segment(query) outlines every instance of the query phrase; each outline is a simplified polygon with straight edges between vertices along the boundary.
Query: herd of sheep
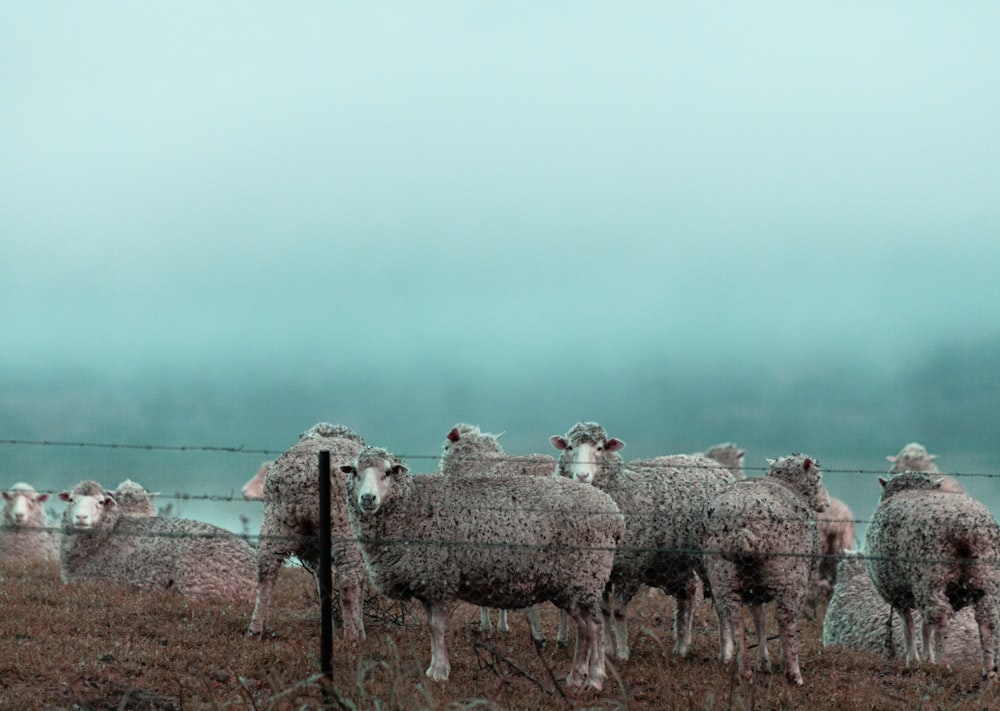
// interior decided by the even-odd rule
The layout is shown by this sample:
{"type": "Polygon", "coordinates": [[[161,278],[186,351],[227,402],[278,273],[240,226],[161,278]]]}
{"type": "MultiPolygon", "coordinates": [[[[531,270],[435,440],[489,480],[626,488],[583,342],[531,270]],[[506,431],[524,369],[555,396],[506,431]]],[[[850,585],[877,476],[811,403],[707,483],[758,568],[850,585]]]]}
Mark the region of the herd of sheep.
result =
{"type": "Polygon", "coordinates": [[[641,587],[658,588],[675,599],[674,653],[683,657],[690,650],[694,605],[699,596],[712,597],[719,622],[719,659],[735,663],[743,678],[770,667],[764,605],[773,601],[785,676],[793,686],[804,683],[797,655],[796,622],[808,594],[828,596],[822,643],[940,663],[978,659],[985,678],[997,675],[1000,610],[1000,529],[994,516],[953,478],[939,472],[931,454],[914,442],[892,457],[861,553],[855,550],[855,517],[843,502],[828,495],[817,459],[798,453],[771,460],[764,476],[745,477],[742,450],[729,442],[699,453],[624,460],[624,443],[591,421],[549,438],[555,453],[521,456],[505,453],[497,436],[463,422],[447,433],[436,472],[415,475],[395,453],[369,445],[350,428],[319,422],[274,461],[266,462],[242,490],[245,498],[263,500],[263,520],[256,550],[242,537],[202,521],[158,516],[149,491],[127,479],[114,491],[88,480],[56,496],[66,504],[60,527],[50,521],[44,505],[52,496],[20,482],[5,490],[0,555],[10,561],[58,560],[63,581],[108,580],[145,590],[168,589],[190,597],[213,597],[254,606],[246,634],[262,634],[281,565],[293,554],[311,571],[319,569],[317,453],[329,450],[334,491],[331,516],[333,555],[345,638],[365,640],[362,606],[366,586],[389,598],[422,602],[432,647],[428,678],[445,681],[451,672],[445,634],[449,616],[459,601],[481,606],[481,629],[491,630],[490,609],[499,610],[498,630],[507,630],[506,610],[526,608],[534,642],[544,642],[537,606],[549,601],[562,611],[557,643],[568,645],[568,620],[575,626],[576,644],[567,686],[599,690],[605,678],[605,656],[628,660],[628,605],[641,587]],[[757,637],[756,660],[748,658],[743,606],[749,609],[757,637]]]}

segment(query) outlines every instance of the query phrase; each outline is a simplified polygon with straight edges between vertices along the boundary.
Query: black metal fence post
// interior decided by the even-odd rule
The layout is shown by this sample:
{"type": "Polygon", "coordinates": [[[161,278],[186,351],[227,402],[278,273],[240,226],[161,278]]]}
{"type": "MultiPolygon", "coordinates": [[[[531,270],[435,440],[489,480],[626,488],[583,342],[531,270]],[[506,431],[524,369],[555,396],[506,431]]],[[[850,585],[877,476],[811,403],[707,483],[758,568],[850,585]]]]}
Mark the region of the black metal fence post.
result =
{"type": "Polygon", "coordinates": [[[318,453],[319,459],[318,473],[319,495],[319,529],[318,533],[319,547],[319,578],[321,631],[320,636],[320,659],[321,673],[332,683],[333,622],[331,594],[332,582],[331,543],[331,494],[330,451],[323,450],[318,453]]]}

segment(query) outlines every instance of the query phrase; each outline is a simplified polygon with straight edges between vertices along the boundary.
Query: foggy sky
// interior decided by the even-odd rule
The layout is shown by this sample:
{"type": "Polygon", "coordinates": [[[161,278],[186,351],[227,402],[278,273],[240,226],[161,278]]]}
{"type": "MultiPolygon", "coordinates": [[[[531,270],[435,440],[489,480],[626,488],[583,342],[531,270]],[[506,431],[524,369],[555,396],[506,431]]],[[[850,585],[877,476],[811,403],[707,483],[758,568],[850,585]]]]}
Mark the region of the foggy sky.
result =
{"type": "Polygon", "coordinates": [[[348,367],[425,360],[508,364],[547,355],[584,366],[661,350],[695,363],[750,356],[789,361],[815,355],[886,359],[939,340],[996,338],[1000,314],[995,282],[1000,259],[1000,46],[996,3],[536,3],[62,3],[5,3],[0,10],[0,319],[6,367],[68,362],[117,370],[145,363],[267,362],[280,369],[320,351],[331,365],[348,367]]]}

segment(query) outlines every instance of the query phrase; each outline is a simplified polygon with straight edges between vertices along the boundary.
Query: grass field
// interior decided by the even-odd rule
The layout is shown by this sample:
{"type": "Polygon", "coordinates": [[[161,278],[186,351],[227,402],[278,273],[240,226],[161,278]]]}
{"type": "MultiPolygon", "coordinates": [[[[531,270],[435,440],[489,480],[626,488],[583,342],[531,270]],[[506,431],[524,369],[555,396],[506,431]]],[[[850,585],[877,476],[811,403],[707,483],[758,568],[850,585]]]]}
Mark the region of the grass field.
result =
{"type": "MultiPolygon", "coordinates": [[[[717,660],[717,630],[710,604],[701,604],[691,657],[682,660],[670,654],[672,601],[658,592],[641,592],[631,606],[632,659],[612,666],[603,692],[574,698],[562,685],[570,664],[570,652],[550,642],[539,652],[531,645],[524,613],[511,612],[511,634],[485,638],[478,633],[479,609],[461,604],[452,616],[450,630],[452,674],[448,683],[432,683],[422,674],[429,661],[429,642],[418,605],[394,603],[370,595],[366,604],[367,642],[335,641],[333,684],[325,686],[318,674],[319,612],[313,580],[302,568],[283,568],[273,613],[262,639],[244,636],[251,610],[222,603],[189,601],[168,593],[142,593],[106,584],[61,584],[56,565],[0,566],[0,709],[303,709],[322,708],[395,709],[803,709],[842,711],[850,709],[1000,709],[1000,681],[982,682],[977,666],[906,668],[901,661],[821,646],[822,602],[800,619],[800,656],[806,685],[791,689],[778,669],[739,683],[717,660]]],[[[543,619],[549,640],[554,639],[558,615],[554,607],[544,606],[543,619]]],[[[771,641],[771,659],[778,659],[777,641],[771,641]]]]}

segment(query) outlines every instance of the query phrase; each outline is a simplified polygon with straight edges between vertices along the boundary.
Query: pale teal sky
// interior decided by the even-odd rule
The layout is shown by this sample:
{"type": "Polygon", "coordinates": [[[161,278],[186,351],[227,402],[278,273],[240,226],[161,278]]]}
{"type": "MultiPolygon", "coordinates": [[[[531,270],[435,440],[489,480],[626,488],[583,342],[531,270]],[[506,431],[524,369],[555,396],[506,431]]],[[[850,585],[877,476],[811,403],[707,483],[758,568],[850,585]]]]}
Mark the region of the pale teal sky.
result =
{"type": "Polygon", "coordinates": [[[883,358],[912,345],[1000,336],[1000,42],[1000,4],[994,2],[682,3],[657,2],[139,3],[4,3],[0,8],[0,293],[3,362],[125,363],[156,358],[193,363],[253,355],[283,363],[320,348],[342,365],[422,357],[511,361],[527,354],[565,355],[584,365],[658,350],[701,361],[755,352],[776,359],[826,352],[883,358]]]}

